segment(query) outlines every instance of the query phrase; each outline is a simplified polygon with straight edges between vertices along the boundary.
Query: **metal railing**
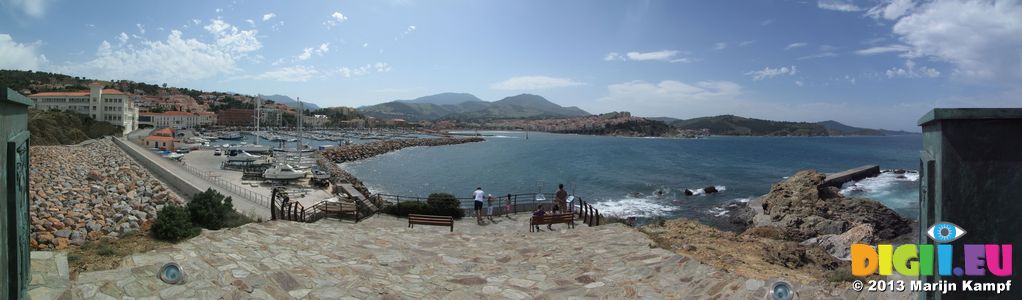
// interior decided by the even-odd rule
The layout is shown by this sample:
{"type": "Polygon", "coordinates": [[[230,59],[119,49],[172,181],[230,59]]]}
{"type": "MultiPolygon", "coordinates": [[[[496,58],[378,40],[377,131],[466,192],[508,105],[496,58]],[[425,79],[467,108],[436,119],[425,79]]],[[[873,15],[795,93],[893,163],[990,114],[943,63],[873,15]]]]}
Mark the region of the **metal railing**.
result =
{"type": "Polygon", "coordinates": [[[268,197],[258,192],[232,183],[220,176],[211,176],[209,171],[203,171],[186,164],[181,164],[180,166],[194,175],[211,183],[212,184],[241,197],[248,201],[253,203],[261,207],[268,207],[270,202],[268,197]]]}

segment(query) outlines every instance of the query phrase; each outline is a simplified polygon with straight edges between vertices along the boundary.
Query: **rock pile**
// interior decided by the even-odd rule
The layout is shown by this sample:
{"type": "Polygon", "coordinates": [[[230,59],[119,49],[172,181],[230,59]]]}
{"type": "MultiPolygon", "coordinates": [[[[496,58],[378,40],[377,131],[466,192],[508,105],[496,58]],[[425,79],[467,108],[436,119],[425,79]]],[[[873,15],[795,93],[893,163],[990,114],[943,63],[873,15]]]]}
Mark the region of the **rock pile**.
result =
{"type": "Polygon", "coordinates": [[[155,219],[156,212],[170,202],[182,206],[182,200],[109,140],[104,139],[87,145],[75,146],[49,146],[33,147],[30,153],[30,190],[31,246],[38,250],[64,249],[72,245],[80,245],[88,240],[97,240],[104,237],[115,238],[128,232],[139,230],[145,231],[155,219]]]}
{"type": "Polygon", "coordinates": [[[355,144],[332,148],[322,152],[323,156],[331,160],[336,163],[355,161],[398,150],[409,147],[426,146],[437,146],[459,144],[484,141],[484,139],[475,137],[471,138],[430,138],[404,139],[383,141],[364,144],[355,144]]]}

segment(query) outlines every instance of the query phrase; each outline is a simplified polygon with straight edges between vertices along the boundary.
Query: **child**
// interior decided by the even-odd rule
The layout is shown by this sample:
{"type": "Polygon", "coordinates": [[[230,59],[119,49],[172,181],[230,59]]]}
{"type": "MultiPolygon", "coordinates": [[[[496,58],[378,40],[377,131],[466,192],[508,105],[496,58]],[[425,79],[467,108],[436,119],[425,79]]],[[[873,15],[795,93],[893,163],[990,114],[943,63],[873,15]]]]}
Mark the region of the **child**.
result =
{"type": "Polygon", "coordinates": [[[487,201],[487,217],[489,221],[493,222],[493,217],[492,219],[494,206],[496,201],[492,194],[488,194],[487,201]]]}
{"type": "MultiPolygon", "coordinates": [[[[532,216],[543,216],[546,214],[542,204],[540,204],[535,211],[534,210],[532,216]]],[[[538,225],[536,225],[535,228],[536,231],[540,231],[540,229],[538,225]]],[[[548,230],[553,230],[550,223],[549,225],[548,223],[548,230]]]]}

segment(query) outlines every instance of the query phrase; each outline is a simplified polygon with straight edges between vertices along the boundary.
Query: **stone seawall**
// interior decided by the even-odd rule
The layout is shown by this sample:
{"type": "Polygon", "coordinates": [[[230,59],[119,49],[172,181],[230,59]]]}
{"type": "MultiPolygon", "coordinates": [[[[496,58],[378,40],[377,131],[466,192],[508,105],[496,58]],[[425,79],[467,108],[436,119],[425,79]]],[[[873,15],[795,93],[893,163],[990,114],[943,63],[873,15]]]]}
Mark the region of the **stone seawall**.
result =
{"type": "Polygon", "coordinates": [[[371,195],[367,187],[356,177],[340,168],[336,164],[364,159],[409,147],[428,146],[438,146],[459,144],[484,141],[484,138],[431,138],[396,140],[376,142],[366,144],[348,145],[321,151],[317,160],[318,164],[325,167],[331,174],[334,182],[344,182],[351,183],[358,191],[367,196],[371,195]]]}
{"type": "Polygon", "coordinates": [[[32,236],[30,243],[35,250],[64,249],[72,245],[80,245],[88,240],[97,240],[104,237],[116,238],[130,231],[145,230],[155,218],[157,211],[167,204],[183,204],[183,200],[106,138],[77,146],[33,146],[30,152],[30,210],[32,236]]]}
{"type": "Polygon", "coordinates": [[[148,157],[126,144],[131,142],[116,138],[111,138],[111,141],[138,163],[143,164],[145,168],[158,178],[169,185],[182,195],[186,197],[191,197],[196,194],[203,192],[204,190],[189,183],[169,170],[152,161],[153,158],[148,157]]]}

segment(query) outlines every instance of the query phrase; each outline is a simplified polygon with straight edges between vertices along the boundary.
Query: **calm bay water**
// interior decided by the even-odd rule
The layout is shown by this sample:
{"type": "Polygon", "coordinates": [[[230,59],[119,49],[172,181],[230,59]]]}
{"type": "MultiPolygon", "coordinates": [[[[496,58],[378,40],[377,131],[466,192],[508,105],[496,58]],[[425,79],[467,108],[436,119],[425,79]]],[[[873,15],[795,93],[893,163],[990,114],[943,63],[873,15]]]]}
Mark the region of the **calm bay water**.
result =
{"type": "MultiPolygon", "coordinates": [[[[344,168],[364,181],[372,191],[398,195],[422,196],[441,191],[467,198],[478,185],[494,195],[513,193],[554,192],[558,183],[575,186],[574,194],[596,204],[601,212],[622,216],[695,218],[711,224],[722,224],[724,212],[718,207],[731,201],[748,199],[765,194],[772,184],[805,168],[830,173],[868,164],[878,164],[884,169],[917,169],[921,136],[869,137],[714,137],[699,139],[634,138],[531,133],[526,141],[524,132],[489,132],[495,135],[484,142],[450,146],[409,148],[357,162],[342,164],[344,168]],[[722,192],[709,195],[684,196],[684,189],[711,186],[724,187],[722,192]],[[654,196],[657,190],[668,191],[663,197],[654,196]]],[[[899,178],[891,173],[858,182],[858,187],[846,186],[845,195],[868,197],[881,202],[905,216],[915,218],[917,213],[917,175],[899,178]]]]}

